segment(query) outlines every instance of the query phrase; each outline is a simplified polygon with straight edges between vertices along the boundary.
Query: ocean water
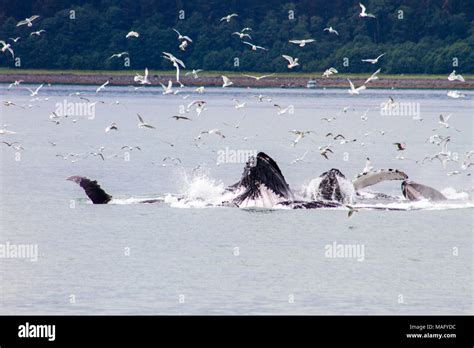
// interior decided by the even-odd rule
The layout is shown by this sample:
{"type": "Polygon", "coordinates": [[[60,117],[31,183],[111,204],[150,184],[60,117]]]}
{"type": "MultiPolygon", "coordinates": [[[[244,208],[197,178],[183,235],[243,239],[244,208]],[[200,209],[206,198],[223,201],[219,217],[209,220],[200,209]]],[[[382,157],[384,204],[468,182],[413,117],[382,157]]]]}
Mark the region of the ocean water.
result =
{"type": "MultiPolygon", "coordinates": [[[[0,127],[16,134],[0,134],[0,141],[21,143],[23,151],[0,143],[0,246],[32,245],[37,247],[38,259],[0,257],[0,314],[464,314],[473,312],[473,242],[474,210],[472,168],[460,169],[466,152],[473,150],[473,91],[468,91],[465,98],[451,99],[444,90],[370,90],[353,97],[344,90],[206,88],[203,95],[185,87],[176,95],[162,95],[159,88],[108,87],[96,94],[93,86],[44,86],[39,93],[40,100],[32,100],[24,86],[10,88],[1,84],[0,127]],[[354,202],[358,210],[349,219],[346,208],[309,210],[261,209],[238,209],[218,206],[225,186],[237,182],[243,170],[242,153],[264,151],[276,160],[293,191],[301,193],[310,181],[331,168],[339,168],[349,180],[362,171],[368,156],[374,169],[393,168],[406,172],[412,180],[440,189],[450,200],[441,203],[396,201],[392,202],[354,202]],[[65,179],[76,174],[97,180],[114,199],[111,205],[92,205],[79,186],[65,179]],[[432,134],[452,136],[447,149],[459,158],[443,167],[439,161],[415,162],[441,151],[441,146],[425,141],[432,134]],[[57,124],[49,120],[50,113],[65,105],[79,106],[83,97],[97,103],[93,114],[71,112],[57,124]],[[422,121],[412,119],[416,112],[406,115],[381,115],[380,107],[391,96],[397,102],[419,109],[422,121]],[[170,118],[193,100],[206,100],[206,110],[198,117],[193,110],[186,114],[192,121],[170,118]],[[334,246],[355,246],[360,253],[327,257],[334,246]],[[292,147],[293,129],[313,131],[292,147]],[[450,127],[437,130],[439,114],[451,114],[450,127]],[[358,140],[344,144],[325,136],[329,132],[358,140]],[[137,112],[157,129],[138,129],[137,112]],[[275,105],[294,106],[294,113],[278,115],[275,105]],[[161,198],[160,204],[135,204],[139,198],[161,198]],[[321,156],[317,147],[332,144],[328,160],[321,156]],[[205,133],[197,140],[199,132],[216,128],[226,137],[205,133]],[[234,109],[233,97],[248,104],[242,109],[234,109]],[[119,131],[104,132],[112,122],[117,122],[119,131]],[[406,150],[397,152],[394,142],[406,143],[406,150]],[[389,211],[369,209],[373,206],[402,209],[389,211]],[[273,100],[259,102],[255,95],[265,95],[273,100]],[[142,151],[121,149],[123,145],[140,147],[142,151]],[[105,160],[98,156],[85,154],[101,151],[105,160]],[[81,155],[64,159],[68,152],[81,155]],[[291,163],[305,153],[303,161],[291,163]],[[164,160],[168,155],[181,160],[164,160]],[[5,100],[17,104],[6,107],[5,100]],[[367,121],[360,119],[367,110],[367,121]],[[329,122],[320,119],[336,117],[329,122]]],[[[391,180],[368,189],[401,197],[400,182],[391,180]]]]}

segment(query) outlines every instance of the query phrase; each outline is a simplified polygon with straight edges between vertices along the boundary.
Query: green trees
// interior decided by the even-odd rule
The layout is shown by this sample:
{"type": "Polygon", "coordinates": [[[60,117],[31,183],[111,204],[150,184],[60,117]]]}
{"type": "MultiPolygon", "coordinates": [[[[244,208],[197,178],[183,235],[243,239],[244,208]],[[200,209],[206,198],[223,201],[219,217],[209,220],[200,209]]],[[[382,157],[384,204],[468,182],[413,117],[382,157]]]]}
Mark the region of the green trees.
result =
{"type": "MultiPolygon", "coordinates": [[[[376,15],[377,19],[359,18],[360,9],[356,0],[275,0],[271,1],[231,0],[124,0],[120,1],[102,0],[78,0],[72,5],[65,5],[65,1],[43,0],[25,0],[20,2],[8,1],[0,4],[0,40],[21,36],[20,40],[12,45],[16,56],[21,58],[21,68],[91,69],[172,69],[171,64],[160,57],[163,50],[182,58],[188,67],[209,70],[288,71],[281,54],[299,57],[301,65],[293,71],[322,71],[331,66],[343,72],[371,72],[374,67],[359,60],[373,57],[385,52],[382,65],[384,73],[447,73],[453,70],[453,58],[459,61],[458,71],[462,73],[474,73],[474,0],[365,0],[368,11],[376,15]],[[251,26],[252,42],[270,50],[253,52],[232,33],[251,26]],[[178,49],[179,42],[173,28],[192,38],[193,42],[184,52],[178,49]],[[32,28],[16,26],[16,22],[34,14],[41,15],[32,28]],[[130,66],[124,65],[124,59],[108,59],[112,54],[125,51],[130,52],[130,66]],[[290,44],[287,40],[310,38],[317,40],[303,48],[290,44]],[[232,11],[240,14],[229,23],[218,20],[232,11]],[[125,39],[129,30],[139,31],[139,39],[125,39]],[[29,37],[30,32],[39,29],[47,30],[41,37],[29,37]],[[339,32],[339,36],[322,31],[330,25],[339,32]],[[345,57],[349,62],[348,67],[343,64],[345,57]]],[[[1,53],[0,67],[14,67],[14,61],[10,55],[1,53]]]]}

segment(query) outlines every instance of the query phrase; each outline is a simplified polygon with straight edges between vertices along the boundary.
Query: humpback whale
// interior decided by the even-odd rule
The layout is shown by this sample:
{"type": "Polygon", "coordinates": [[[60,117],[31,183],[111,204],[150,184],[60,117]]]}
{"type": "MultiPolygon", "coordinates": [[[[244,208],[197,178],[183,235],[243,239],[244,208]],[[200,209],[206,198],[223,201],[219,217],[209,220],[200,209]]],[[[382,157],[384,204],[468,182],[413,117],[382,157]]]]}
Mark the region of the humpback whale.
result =
{"type": "Polygon", "coordinates": [[[402,192],[405,198],[411,200],[415,200],[426,199],[434,201],[442,201],[447,199],[442,193],[435,189],[431,187],[424,185],[411,181],[404,180],[401,185],[402,192]]]}
{"type": "Polygon", "coordinates": [[[86,194],[93,203],[94,204],[107,204],[112,198],[112,196],[106,193],[97,182],[96,180],[93,181],[87,178],[79,176],[72,176],[66,179],[73,182],[74,182],[80,185],[84,190],[86,194]]]}
{"type": "MultiPolygon", "coordinates": [[[[347,180],[343,173],[337,169],[333,168],[317,177],[318,183],[315,192],[311,192],[310,200],[295,199],[295,195],[286,181],[277,163],[270,156],[260,151],[256,156],[251,156],[246,163],[243,172],[239,181],[227,187],[226,191],[232,193],[232,197],[226,201],[222,201],[219,205],[243,208],[264,208],[283,207],[293,209],[335,208],[350,203],[351,194],[363,188],[388,180],[404,180],[401,185],[402,193],[407,200],[416,200],[426,198],[434,201],[447,200],[440,192],[430,187],[407,180],[408,176],[402,171],[391,169],[383,169],[378,171],[363,173],[357,176],[352,182],[347,180]]],[[[66,179],[78,184],[82,188],[93,204],[107,204],[112,200],[112,196],[105,192],[96,180],[91,180],[82,176],[72,176],[66,179]]],[[[145,199],[136,203],[153,203],[162,202],[162,199],[145,199]]],[[[393,199],[392,197],[382,194],[378,197],[393,199]]]]}
{"type": "Polygon", "coordinates": [[[227,189],[238,194],[231,202],[240,207],[246,207],[252,205],[274,205],[283,201],[293,200],[294,196],[281,171],[276,162],[269,156],[261,152],[255,157],[251,155],[245,165],[240,181],[227,189]]]}

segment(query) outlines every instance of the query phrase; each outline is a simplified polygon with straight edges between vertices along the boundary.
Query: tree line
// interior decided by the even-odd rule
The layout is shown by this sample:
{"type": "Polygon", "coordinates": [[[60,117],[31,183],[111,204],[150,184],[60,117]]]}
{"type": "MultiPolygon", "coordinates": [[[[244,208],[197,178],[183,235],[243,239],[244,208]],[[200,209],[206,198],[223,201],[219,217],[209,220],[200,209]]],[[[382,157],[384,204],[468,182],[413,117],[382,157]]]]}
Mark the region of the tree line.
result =
{"type": "MultiPolygon", "coordinates": [[[[101,69],[122,70],[143,68],[166,70],[174,69],[168,60],[162,59],[162,51],[170,52],[185,62],[188,69],[281,72],[288,71],[287,62],[280,56],[284,54],[299,58],[300,65],[290,71],[308,72],[323,71],[332,66],[341,72],[354,73],[374,71],[374,66],[360,61],[386,53],[378,63],[384,73],[446,74],[455,69],[460,73],[474,73],[474,0],[362,0],[368,11],[377,18],[360,18],[359,0],[303,0],[290,2],[283,0],[260,1],[256,0],[121,0],[81,0],[73,1],[41,0],[1,1],[0,5],[0,39],[10,43],[21,68],[50,69],[101,69]],[[183,52],[179,47],[180,42],[172,27],[193,40],[183,52]],[[33,15],[40,15],[31,27],[24,25],[17,27],[17,22],[33,15]],[[302,47],[292,44],[288,40],[312,38],[316,41],[302,47]],[[252,37],[240,39],[235,33],[246,27],[251,28],[247,33],[252,37]],[[268,49],[255,51],[241,41],[247,41],[268,49]],[[129,52],[129,61],[125,57],[108,59],[113,53],[129,52]],[[230,13],[238,13],[229,22],[219,20],[230,13]],[[124,38],[132,30],[140,33],[138,38],[124,38]],[[322,30],[331,25],[339,35],[322,30]],[[41,29],[46,31],[40,35],[29,35],[41,29]],[[8,39],[20,37],[16,44],[8,39]]],[[[15,60],[7,51],[0,54],[0,67],[15,67],[15,60]]]]}

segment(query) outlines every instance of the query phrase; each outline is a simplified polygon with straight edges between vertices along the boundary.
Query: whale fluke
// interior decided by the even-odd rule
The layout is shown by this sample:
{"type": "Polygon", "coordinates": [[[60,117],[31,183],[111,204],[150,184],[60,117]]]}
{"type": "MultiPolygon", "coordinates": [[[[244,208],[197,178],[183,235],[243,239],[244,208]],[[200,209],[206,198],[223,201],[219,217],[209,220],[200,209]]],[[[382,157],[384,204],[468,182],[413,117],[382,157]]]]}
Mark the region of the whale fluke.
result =
{"type": "Polygon", "coordinates": [[[246,164],[241,178],[239,182],[228,188],[233,191],[241,192],[232,202],[239,206],[255,205],[260,206],[272,206],[282,200],[292,200],[294,196],[281,171],[276,162],[269,156],[262,152],[259,152],[256,157],[251,156],[246,164]]]}
{"type": "Polygon", "coordinates": [[[408,175],[401,171],[394,169],[382,169],[377,171],[364,173],[359,174],[352,182],[355,189],[358,190],[370,186],[377,184],[383,181],[392,180],[404,180],[408,178],[408,175]]]}
{"type": "Polygon", "coordinates": [[[428,199],[434,201],[438,201],[447,200],[447,198],[440,192],[434,188],[411,181],[406,181],[406,180],[402,182],[401,187],[404,197],[410,200],[428,199]]]}
{"type": "Polygon", "coordinates": [[[80,185],[84,190],[86,194],[89,198],[95,204],[105,204],[109,202],[112,198],[112,196],[106,193],[95,180],[93,181],[85,177],[77,176],[72,176],[66,179],[73,182],[74,182],[80,185]]]}

